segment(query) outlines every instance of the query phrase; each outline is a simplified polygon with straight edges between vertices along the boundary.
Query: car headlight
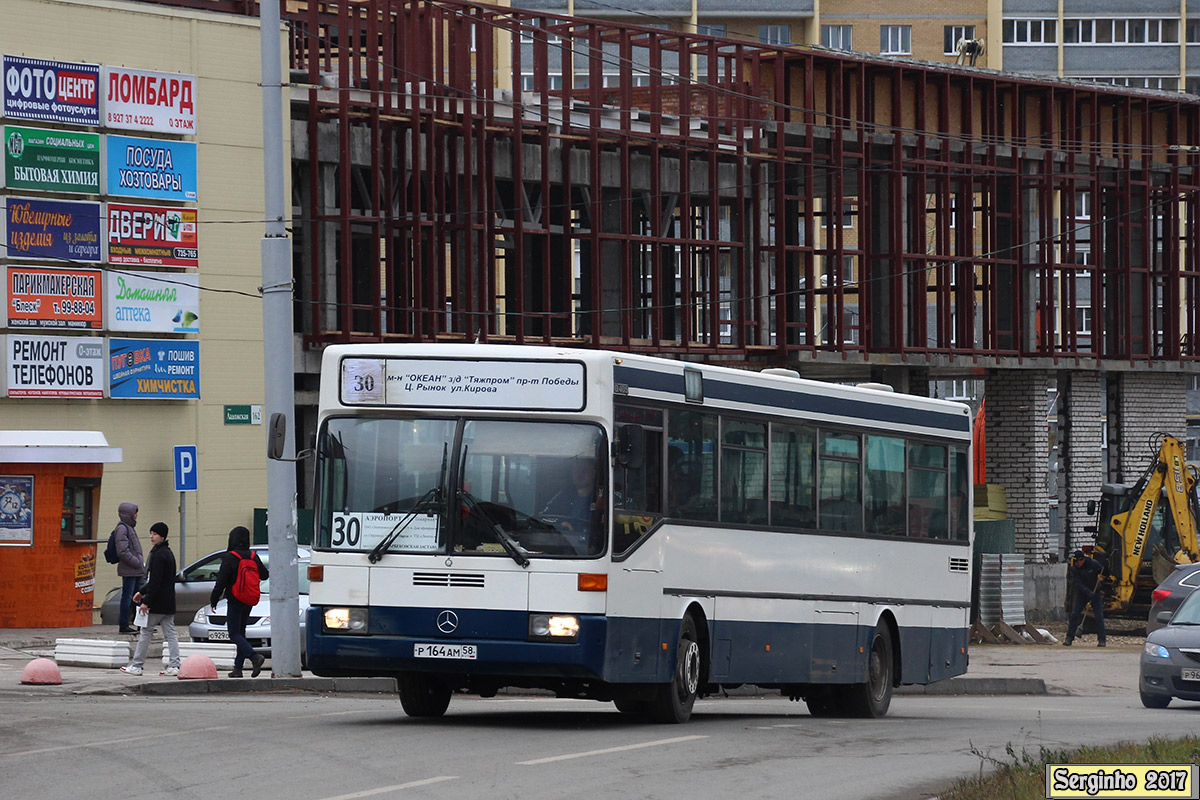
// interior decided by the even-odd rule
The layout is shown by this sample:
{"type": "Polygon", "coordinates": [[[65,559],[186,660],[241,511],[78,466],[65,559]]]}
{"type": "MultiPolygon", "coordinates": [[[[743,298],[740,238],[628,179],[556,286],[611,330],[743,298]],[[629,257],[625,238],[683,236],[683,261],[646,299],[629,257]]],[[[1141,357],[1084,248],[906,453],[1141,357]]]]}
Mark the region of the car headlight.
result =
{"type": "Polygon", "coordinates": [[[569,615],[531,614],[529,620],[529,636],[533,639],[549,639],[561,641],[572,641],[577,638],[579,630],[579,623],[577,617],[569,615]]]}
{"type": "Polygon", "coordinates": [[[1153,658],[1157,658],[1166,659],[1170,657],[1167,649],[1160,645],[1150,642],[1146,642],[1143,648],[1145,654],[1153,658]]]}
{"type": "Polygon", "coordinates": [[[196,613],[193,622],[200,624],[208,624],[208,606],[202,606],[196,613]]]}
{"type": "Polygon", "coordinates": [[[364,634],[368,632],[368,613],[366,608],[354,608],[334,607],[325,609],[323,615],[325,630],[364,634]]]}

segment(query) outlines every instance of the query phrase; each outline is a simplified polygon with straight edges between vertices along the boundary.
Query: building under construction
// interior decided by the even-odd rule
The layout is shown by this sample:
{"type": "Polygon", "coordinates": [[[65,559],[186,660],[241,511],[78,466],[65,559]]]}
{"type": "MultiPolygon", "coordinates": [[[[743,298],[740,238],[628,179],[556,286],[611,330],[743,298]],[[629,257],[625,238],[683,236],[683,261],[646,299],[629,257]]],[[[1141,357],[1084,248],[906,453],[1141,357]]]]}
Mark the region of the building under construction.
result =
{"type": "MultiPolygon", "coordinates": [[[[1186,397],[1197,363],[1200,274],[1200,106],[1188,95],[1025,78],[982,69],[807,48],[783,47],[466,2],[356,0],[292,5],[289,11],[298,342],[307,355],[333,342],[462,341],[581,345],[719,361],[751,368],[786,365],[811,378],[886,381],[902,391],[928,393],[938,380],[984,380],[988,401],[988,481],[1005,485],[1021,551],[1043,561],[1090,538],[1087,506],[1103,482],[1136,476],[1150,431],[1184,433],[1186,397]],[[1057,484],[1046,475],[1052,439],[1058,453],[1057,484]]],[[[316,359],[302,359],[308,372],[297,376],[302,443],[314,431],[316,359]]]]}

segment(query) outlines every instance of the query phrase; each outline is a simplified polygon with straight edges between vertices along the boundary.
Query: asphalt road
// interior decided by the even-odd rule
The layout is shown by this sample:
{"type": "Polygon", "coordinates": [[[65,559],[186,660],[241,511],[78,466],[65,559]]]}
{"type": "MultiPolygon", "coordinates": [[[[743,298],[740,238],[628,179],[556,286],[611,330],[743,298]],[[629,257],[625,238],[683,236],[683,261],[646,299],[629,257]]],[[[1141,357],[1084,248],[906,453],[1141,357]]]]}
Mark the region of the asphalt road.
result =
{"type": "Polygon", "coordinates": [[[4,697],[0,721],[0,791],[5,797],[276,798],[283,800],[349,800],[353,798],[521,798],[527,800],[626,798],[751,798],[924,799],[1005,755],[1006,745],[1031,751],[1194,733],[1200,706],[1177,703],[1164,712],[1143,709],[1135,696],[896,697],[884,720],[834,720],[810,718],[803,705],[780,698],[726,698],[701,701],[690,724],[666,727],[631,721],[607,704],[533,697],[455,698],[445,718],[419,721],[404,716],[395,697],[293,694],[159,698],[12,694],[4,697]]]}

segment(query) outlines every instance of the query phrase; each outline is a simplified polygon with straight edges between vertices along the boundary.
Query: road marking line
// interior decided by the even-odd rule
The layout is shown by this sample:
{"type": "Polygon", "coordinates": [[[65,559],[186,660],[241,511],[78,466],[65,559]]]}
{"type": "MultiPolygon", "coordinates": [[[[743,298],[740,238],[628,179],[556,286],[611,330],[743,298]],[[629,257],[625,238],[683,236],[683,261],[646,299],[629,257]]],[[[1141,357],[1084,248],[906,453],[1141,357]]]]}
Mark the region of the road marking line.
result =
{"type": "Polygon", "coordinates": [[[538,765],[553,762],[626,751],[666,745],[708,738],[703,735],[692,735],[623,746],[543,758],[519,762],[515,762],[519,765],[538,765]]]}
{"type": "Polygon", "coordinates": [[[286,719],[304,719],[345,715],[358,715],[363,714],[382,713],[378,710],[352,710],[348,711],[329,712],[290,716],[286,719]]]}
{"type": "Polygon", "coordinates": [[[437,777],[395,785],[389,786],[326,798],[322,800],[351,800],[396,791],[424,786],[446,781],[458,779],[458,776],[439,776],[437,777]]]}
{"type": "Polygon", "coordinates": [[[70,750],[100,747],[108,745],[195,734],[228,729],[233,726],[227,725],[181,731],[156,733],[151,735],[147,735],[117,739],[107,739],[96,742],[66,745],[5,753],[0,753],[0,757],[23,756],[70,750]]]}

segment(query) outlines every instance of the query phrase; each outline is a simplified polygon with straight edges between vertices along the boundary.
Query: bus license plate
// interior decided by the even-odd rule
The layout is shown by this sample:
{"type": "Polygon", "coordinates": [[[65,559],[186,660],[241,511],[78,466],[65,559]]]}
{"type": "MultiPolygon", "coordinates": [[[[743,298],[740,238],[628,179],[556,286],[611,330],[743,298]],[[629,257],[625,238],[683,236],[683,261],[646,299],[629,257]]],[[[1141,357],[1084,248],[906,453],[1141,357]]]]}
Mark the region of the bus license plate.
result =
{"type": "Polygon", "coordinates": [[[458,659],[467,660],[477,660],[476,645],[455,645],[424,643],[415,643],[413,653],[416,658],[458,659]]]}
{"type": "Polygon", "coordinates": [[[1192,668],[1181,668],[1181,679],[1185,681],[1200,681],[1200,669],[1192,668]]]}

